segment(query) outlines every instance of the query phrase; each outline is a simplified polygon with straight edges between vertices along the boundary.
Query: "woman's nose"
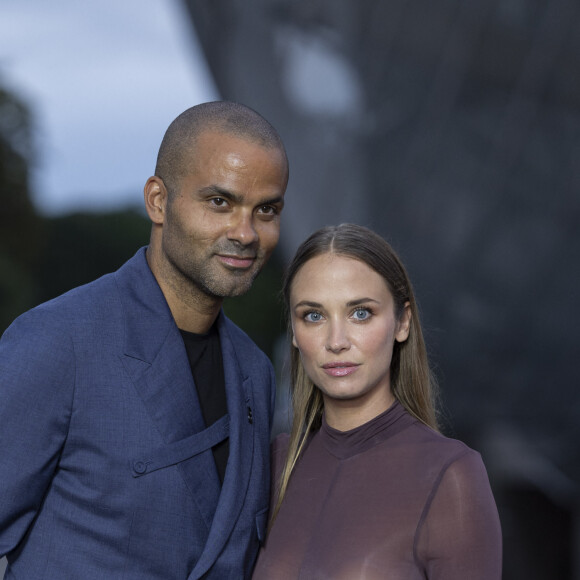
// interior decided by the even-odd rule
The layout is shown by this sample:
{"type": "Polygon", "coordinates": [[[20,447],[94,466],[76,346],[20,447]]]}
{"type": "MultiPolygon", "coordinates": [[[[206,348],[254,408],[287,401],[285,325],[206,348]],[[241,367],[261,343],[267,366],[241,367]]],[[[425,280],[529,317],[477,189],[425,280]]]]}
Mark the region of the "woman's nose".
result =
{"type": "Polygon", "coordinates": [[[329,332],[327,337],[326,350],[336,353],[350,348],[350,342],[344,324],[338,323],[331,323],[329,326],[329,332]]]}

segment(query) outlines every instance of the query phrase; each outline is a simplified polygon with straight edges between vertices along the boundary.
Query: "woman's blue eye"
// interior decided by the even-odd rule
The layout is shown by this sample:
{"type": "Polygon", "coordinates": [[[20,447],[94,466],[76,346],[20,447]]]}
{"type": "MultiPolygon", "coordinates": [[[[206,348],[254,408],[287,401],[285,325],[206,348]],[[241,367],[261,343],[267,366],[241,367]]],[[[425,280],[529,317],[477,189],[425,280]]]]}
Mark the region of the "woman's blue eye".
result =
{"type": "Polygon", "coordinates": [[[370,313],[371,314],[369,310],[365,308],[359,308],[354,311],[353,315],[356,320],[365,320],[370,317],[370,313]]]}
{"type": "Polygon", "coordinates": [[[304,319],[310,322],[317,322],[321,320],[322,319],[322,315],[318,312],[310,312],[305,315],[304,319]]]}

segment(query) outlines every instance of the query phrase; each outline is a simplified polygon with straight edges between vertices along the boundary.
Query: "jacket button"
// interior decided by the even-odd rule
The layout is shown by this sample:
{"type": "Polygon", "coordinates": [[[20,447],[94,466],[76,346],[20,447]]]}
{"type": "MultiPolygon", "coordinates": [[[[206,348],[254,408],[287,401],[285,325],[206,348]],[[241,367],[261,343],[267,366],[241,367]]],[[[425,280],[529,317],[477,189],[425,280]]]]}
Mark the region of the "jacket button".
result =
{"type": "Polygon", "coordinates": [[[133,467],[135,472],[140,474],[145,473],[146,469],[147,471],[147,466],[145,462],[141,461],[135,461],[133,467]]]}

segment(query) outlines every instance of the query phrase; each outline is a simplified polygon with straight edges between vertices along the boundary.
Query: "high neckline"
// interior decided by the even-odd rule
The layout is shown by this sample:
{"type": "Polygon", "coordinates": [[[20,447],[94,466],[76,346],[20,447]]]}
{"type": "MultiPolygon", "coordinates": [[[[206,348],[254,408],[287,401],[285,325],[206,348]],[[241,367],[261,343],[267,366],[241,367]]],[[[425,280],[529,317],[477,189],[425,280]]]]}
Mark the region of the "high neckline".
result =
{"type": "Polygon", "coordinates": [[[340,431],[329,426],[324,415],[319,433],[323,444],[328,451],[339,459],[345,459],[354,456],[371,448],[399,432],[416,421],[399,402],[395,401],[386,411],[362,425],[347,431],[340,431]]]}

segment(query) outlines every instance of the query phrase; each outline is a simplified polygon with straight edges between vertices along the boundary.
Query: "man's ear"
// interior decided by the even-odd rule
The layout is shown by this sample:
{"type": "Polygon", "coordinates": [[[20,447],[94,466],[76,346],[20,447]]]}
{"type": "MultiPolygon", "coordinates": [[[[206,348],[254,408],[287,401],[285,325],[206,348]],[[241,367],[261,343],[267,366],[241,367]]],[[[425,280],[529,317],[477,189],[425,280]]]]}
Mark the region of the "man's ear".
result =
{"type": "Polygon", "coordinates": [[[152,176],[147,181],[144,187],[144,198],[146,210],[151,220],[155,224],[162,225],[164,221],[168,193],[162,179],[156,176],[152,176]]]}

